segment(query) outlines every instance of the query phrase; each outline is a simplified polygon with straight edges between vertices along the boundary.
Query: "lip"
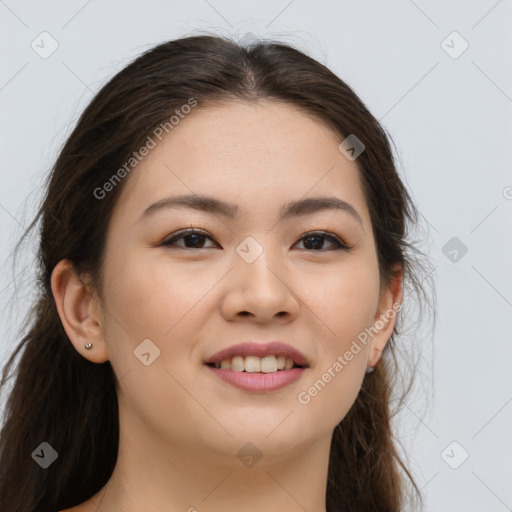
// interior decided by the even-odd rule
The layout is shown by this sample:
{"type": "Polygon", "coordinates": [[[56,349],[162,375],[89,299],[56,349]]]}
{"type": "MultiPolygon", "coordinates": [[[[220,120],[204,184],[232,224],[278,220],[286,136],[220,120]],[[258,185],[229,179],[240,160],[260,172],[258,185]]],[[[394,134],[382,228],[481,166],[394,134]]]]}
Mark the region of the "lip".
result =
{"type": "Polygon", "coordinates": [[[218,377],[224,381],[242,390],[254,392],[266,392],[278,390],[298,380],[308,368],[294,368],[287,370],[279,370],[273,373],[245,372],[246,371],[239,372],[231,370],[205,366],[218,377]]]}
{"type": "MultiPolygon", "coordinates": [[[[284,343],[278,341],[274,341],[267,343],[258,343],[252,341],[233,345],[214,354],[204,361],[205,364],[218,363],[224,360],[230,360],[236,356],[240,356],[244,357],[252,355],[262,357],[269,355],[282,356],[293,359],[296,364],[300,366],[308,367],[309,363],[305,355],[293,347],[284,343]]],[[[283,373],[293,370],[281,370],[275,373],[283,373]]],[[[250,374],[250,372],[232,372],[239,373],[250,374]]],[[[270,376],[275,374],[266,374],[270,376]]]]}

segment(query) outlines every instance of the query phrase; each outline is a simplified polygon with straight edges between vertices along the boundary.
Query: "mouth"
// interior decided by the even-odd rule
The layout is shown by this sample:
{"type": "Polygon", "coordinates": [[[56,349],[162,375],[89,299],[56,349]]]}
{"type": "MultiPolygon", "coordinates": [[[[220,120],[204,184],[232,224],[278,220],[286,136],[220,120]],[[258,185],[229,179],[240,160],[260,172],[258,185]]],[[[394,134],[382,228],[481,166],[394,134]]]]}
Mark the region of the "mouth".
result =
{"type": "Polygon", "coordinates": [[[204,365],[215,375],[224,381],[245,391],[262,392],[277,390],[294,382],[301,377],[309,367],[308,359],[299,351],[288,345],[278,342],[263,344],[250,342],[232,346],[215,354],[204,361],[204,365]]]}
{"type": "Polygon", "coordinates": [[[259,372],[266,373],[272,373],[278,371],[288,370],[294,368],[304,368],[309,366],[309,362],[305,356],[297,349],[287,344],[276,341],[266,343],[247,342],[233,345],[216,353],[205,360],[204,364],[212,367],[232,370],[234,371],[255,373],[259,372]]]}
{"type": "Polygon", "coordinates": [[[305,368],[308,366],[298,364],[291,358],[283,356],[268,355],[263,357],[251,356],[244,357],[240,356],[236,356],[230,359],[224,359],[219,362],[204,363],[209,367],[214,368],[235,371],[235,372],[262,373],[266,374],[284,371],[297,368],[305,368]]]}

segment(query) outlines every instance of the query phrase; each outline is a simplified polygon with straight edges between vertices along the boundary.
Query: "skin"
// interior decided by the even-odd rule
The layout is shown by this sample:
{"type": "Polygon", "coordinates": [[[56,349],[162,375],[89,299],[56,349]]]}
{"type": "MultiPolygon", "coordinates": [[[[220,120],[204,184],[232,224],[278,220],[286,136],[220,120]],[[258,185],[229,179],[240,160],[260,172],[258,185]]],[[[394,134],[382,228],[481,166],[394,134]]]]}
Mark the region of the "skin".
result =
{"type": "Polygon", "coordinates": [[[127,179],[112,216],[107,237],[102,296],[76,274],[68,260],[61,260],[52,273],[52,289],[65,331],[79,354],[95,363],[110,360],[119,382],[120,434],[119,456],[113,475],[105,487],[87,501],[66,512],[138,512],[142,510],[177,511],[324,511],[331,432],[354,404],[368,366],[376,366],[395,325],[396,314],[306,406],[298,402],[298,393],[308,389],[349,348],[354,340],[402,299],[402,277],[387,284],[380,279],[370,217],[359,179],[358,167],[337,149],[341,141],[326,125],[286,104],[264,100],[256,104],[237,102],[194,111],[155,147],[127,179]],[[229,345],[249,340],[264,342],[278,339],[303,351],[311,365],[300,380],[275,392],[260,393],[245,392],[218,379],[202,362],[209,356],[229,345]],[[237,204],[240,217],[236,220],[185,208],[161,211],[138,223],[141,214],[151,203],[175,194],[203,194],[237,204]],[[278,222],[280,208],[286,202],[320,195],[335,196],[350,203],[361,216],[362,225],[345,211],[327,210],[278,222]],[[160,356],[147,367],[134,355],[134,349],[147,337],[160,349],[160,356]],[[250,264],[234,250],[248,235],[255,238],[264,252],[250,264]],[[172,247],[160,243],[191,224],[213,238],[178,239],[172,247]],[[241,463],[236,453],[250,441],[263,456],[250,468],[241,463]],[[328,238],[313,240],[302,237],[311,231],[326,231],[353,247],[350,251],[340,250],[328,238]],[[92,351],[83,349],[87,342],[93,343],[92,351]]]}

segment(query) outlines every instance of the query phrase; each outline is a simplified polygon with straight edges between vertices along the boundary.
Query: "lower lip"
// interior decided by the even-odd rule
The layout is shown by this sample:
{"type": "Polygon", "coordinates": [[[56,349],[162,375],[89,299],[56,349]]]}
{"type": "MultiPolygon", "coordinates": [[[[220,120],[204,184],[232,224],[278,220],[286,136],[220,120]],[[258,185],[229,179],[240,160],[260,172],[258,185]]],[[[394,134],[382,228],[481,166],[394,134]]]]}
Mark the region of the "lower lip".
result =
{"type": "Polygon", "coordinates": [[[306,368],[295,368],[287,370],[281,370],[271,373],[247,372],[245,371],[241,372],[213,367],[206,365],[216,376],[228,383],[245,391],[260,392],[274,391],[282,388],[298,380],[303,374],[306,368]]]}

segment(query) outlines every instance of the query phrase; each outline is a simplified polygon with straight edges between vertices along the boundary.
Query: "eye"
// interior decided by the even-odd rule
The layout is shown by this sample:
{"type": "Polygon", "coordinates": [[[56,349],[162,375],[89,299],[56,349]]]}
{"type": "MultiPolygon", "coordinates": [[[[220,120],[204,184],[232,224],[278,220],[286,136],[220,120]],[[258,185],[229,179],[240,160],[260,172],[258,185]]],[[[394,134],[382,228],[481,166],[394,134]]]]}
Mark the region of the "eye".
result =
{"type": "Polygon", "coordinates": [[[162,245],[167,246],[171,246],[176,245],[174,242],[181,239],[190,241],[188,246],[185,242],[185,247],[181,246],[183,248],[197,248],[201,249],[204,242],[202,239],[209,238],[210,240],[214,240],[204,232],[200,230],[191,228],[192,229],[183,230],[177,233],[173,236],[162,243],[162,245]]]}
{"type": "MultiPolygon", "coordinates": [[[[322,232],[311,232],[303,235],[299,240],[308,242],[304,244],[317,248],[323,245],[323,240],[328,240],[334,244],[334,248],[329,250],[337,250],[341,249],[346,250],[350,250],[351,248],[341,241],[337,236],[322,232]]],[[[314,250],[314,252],[326,252],[322,251],[314,250]]],[[[308,248],[305,249],[308,250],[308,248]]]]}
{"type": "MultiPolygon", "coordinates": [[[[201,230],[190,228],[176,233],[170,238],[164,241],[161,245],[170,247],[175,246],[188,249],[197,248],[195,249],[209,248],[204,246],[204,239],[208,239],[213,240],[213,238],[205,232],[201,230]],[[175,243],[176,240],[185,240],[185,245],[180,246],[175,243]]],[[[341,249],[346,250],[350,250],[351,248],[341,241],[337,236],[322,232],[311,232],[303,235],[300,239],[300,241],[306,241],[306,245],[313,246],[313,249],[305,249],[315,252],[326,252],[318,249],[319,247],[323,245],[323,241],[327,240],[334,244],[334,248],[329,250],[337,250],[341,249]]]]}

